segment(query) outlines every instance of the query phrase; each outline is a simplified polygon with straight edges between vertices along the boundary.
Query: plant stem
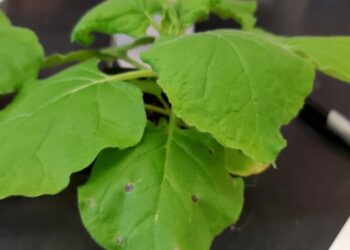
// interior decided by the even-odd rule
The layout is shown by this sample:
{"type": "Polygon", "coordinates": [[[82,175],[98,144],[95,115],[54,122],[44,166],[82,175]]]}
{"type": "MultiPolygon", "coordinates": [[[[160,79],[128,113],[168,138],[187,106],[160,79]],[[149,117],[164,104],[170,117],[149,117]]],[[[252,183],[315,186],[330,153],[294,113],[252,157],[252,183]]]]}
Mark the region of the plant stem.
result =
{"type": "Polygon", "coordinates": [[[146,110],[155,112],[161,114],[168,116],[170,115],[170,112],[168,110],[152,105],[146,104],[144,105],[146,109],[146,110]]]}
{"type": "Polygon", "coordinates": [[[177,124],[177,120],[178,120],[176,116],[172,110],[170,110],[169,119],[169,134],[171,137],[177,124]]]}
{"type": "Polygon", "coordinates": [[[146,12],[144,12],[147,17],[149,20],[152,27],[160,34],[161,34],[161,30],[158,24],[153,18],[153,17],[146,12]]]}
{"type": "Polygon", "coordinates": [[[132,71],[125,73],[115,75],[107,77],[103,79],[98,81],[98,82],[117,81],[124,81],[136,79],[141,78],[145,78],[156,77],[156,74],[151,70],[140,70],[136,71],[132,71]]]}
{"type": "Polygon", "coordinates": [[[146,69],[148,68],[144,65],[131,58],[127,56],[123,57],[121,57],[120,60],[122,60],[128,63],[136,68],[142,69],[146,69]]]}
{"type": "MultiPolygon", "coordinates": [[[[143,45],[145,45],[153,43],[155,40],[155,38],[151,36],[144,36],[146,37],[142,37],[138,39],[137,39],[131,43],[123,46],[118,47],[117,49],[119,52],[120,53],[124,52],[124,53],[130,50],[134,49],[143,45]]],[[[112,49],[116,49],[114,48],[108,48],[103,50],[104,52],[108,52],[108,50],[112,49]]]]}
{"type": "Polygon", "coordinates": [[[127,52],[128,51],[137,47],[155,42],[153,37],[144,37],[139,39],[138,39],[131,43],[127,45],[119,47],[113,47],[96,50],[91,49],[74,51],[66,54],[55,54],[51,55],[46,58],[42,69],[45,69],[67,64],[71,63],[82,62],[93,58],[97,58],[103,60],[114,60],[118,58],[122,58],[126,56],[127,52]]]}
{"type": "Polygon", "coordinates": [[[161,95],[158,95],[157,98],[161,103],[167,110],[170,110],[170,107],[169,106],[161,95]]]}

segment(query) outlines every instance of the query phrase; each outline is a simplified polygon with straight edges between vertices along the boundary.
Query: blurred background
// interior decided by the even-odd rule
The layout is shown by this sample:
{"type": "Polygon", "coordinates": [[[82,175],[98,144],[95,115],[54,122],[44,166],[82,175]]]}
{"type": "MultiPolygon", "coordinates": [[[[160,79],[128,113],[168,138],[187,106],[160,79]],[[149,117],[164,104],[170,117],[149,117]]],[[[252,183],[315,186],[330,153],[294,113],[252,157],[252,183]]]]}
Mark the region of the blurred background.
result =
{"type": "MultiPolygon", "coordinates": [[[[326,137],[299,117],[282,130],[288,141],[288,146],[282,153],[277,163],[278,169],[269,171],[258,177],[247,179],[246,206],[241,221],[218,236],[213,245],[212,250],[319,250],[328,249],[350,214],[350,150],[343,144],[326,137]]],[[[82,249],[100,249],[87,234],[80,221],[76,199],[76,186],[84,182],[86,175],[77,174],[72,177],[72,184],[68,189],[56,196],[47,196],[36,199],[18,198],[10,198],[0,202],[0,249],[12,250],[33,249],[37,250],[82,249]]],[[[258,25],[277,34],[290,35],[350,35],[350,0],[259,0],[258,25]]],[[[54,52],[66,52],[80,47],[69,42],[70,33],[74,25],[84,12],[101,1],[98,0],[52,0],[48,1],[30,0],[2,0],[0,6],[9,16],[15,25],[28,27],[36,32],[48,55],[54,52]]],[[[320,74],[316,80],[312,98],[327,109],[337,109],[350,118],[350,86],[320,74]]],[[[235,23],[211,17],[210,20],[197,25],[197,30],[203,30],[226,27],[236,27],[235,23]]],[[[100,36],[94,46],[101,47],[110,44],[110,37],[100,36]]]]}

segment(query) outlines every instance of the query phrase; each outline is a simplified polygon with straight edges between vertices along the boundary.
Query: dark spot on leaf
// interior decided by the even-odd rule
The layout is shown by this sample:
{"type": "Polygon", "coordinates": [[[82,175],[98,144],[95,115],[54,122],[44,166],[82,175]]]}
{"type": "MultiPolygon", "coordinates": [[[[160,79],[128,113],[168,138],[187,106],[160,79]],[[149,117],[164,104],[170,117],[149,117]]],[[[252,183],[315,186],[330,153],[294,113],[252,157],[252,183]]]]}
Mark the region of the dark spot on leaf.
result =
{"type": "Polygon", "coordinates": [[[215,153],[213,149],[208,149],[210,155],[214,155],[214,153],[215,153]]]}
{"type": "Polygon", "coordinates": [[[194,203],[198,203],[200,198],[199,197],[198,195],[193,194],[191,197],[191,198],[193,202],[194,203]]]}
{"type": "Polygon", "coordinates": [[[119,246],[123,246],[124,245],[124,241],[125,241],[123,237],[122,236],[118,236],[115,241],[116,245],[119,246]]]}
{"type": "Polygon", "coordinates": [[[133,183],[129,183],[125,185],[125,192],[132,192],[134,189],[134,184],[133,183]]]}

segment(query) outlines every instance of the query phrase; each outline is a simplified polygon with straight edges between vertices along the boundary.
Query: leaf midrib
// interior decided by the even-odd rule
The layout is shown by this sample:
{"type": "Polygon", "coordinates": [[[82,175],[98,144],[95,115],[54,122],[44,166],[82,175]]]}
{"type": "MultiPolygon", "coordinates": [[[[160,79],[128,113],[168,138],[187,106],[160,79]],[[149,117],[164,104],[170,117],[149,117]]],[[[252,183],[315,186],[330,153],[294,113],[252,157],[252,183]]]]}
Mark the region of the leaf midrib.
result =
{"type": "MultiPolygon", "coordinates": [[[[78,92],[83,90],[101,83],[104,83],[112,81],[116,81],[121,82],[125,80],[128,80],[130,75],[132,75],[136,73],[135,75],[142,75],[142,73],[151,73],[151,71],[147,70],[139,70],[141,71],[122,74],[111,76],[106,76],[105,78],[93,81],[88,84],[83,85],[64,93],[56,98],[52,99],[48,102],[35,110],[29,113],[11,118],[0,123],[0,127],[6,124],[15,120],[23,118],[25,119],[36,114],[37,113],[57,102],[61,100],[78,92]]],[[[74,78],[66,78],[66,80],[61,79],[63,83],[64,82],[68,81],[74,78]]],[[[73,80],[76,81],[77,79],[73,80]]]]}

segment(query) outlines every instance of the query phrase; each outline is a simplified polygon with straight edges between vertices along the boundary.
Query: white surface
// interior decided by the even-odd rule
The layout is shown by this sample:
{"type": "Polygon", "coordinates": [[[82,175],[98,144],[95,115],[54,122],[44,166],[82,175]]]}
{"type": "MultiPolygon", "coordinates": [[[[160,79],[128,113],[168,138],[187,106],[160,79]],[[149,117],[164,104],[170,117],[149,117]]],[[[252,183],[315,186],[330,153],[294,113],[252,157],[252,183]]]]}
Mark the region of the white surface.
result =
{"type": "MultiPolygon", "coordinates": [[[[344,116],[338,112],[334,110],[332,110],[329,114],[327,120],[327,125],[329,129],[342,138],[350,145],[350,121],[344,116]]],[[[350,250],[350,248],[348,249],[349,250],[350,250]]]]}
{"type": "Polygon", "coordinates": [[[350,250],[350,217],[336,238],[329,250],[350,250]]]}

